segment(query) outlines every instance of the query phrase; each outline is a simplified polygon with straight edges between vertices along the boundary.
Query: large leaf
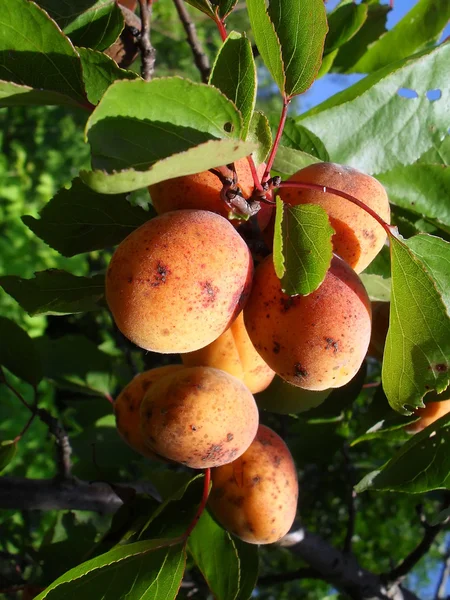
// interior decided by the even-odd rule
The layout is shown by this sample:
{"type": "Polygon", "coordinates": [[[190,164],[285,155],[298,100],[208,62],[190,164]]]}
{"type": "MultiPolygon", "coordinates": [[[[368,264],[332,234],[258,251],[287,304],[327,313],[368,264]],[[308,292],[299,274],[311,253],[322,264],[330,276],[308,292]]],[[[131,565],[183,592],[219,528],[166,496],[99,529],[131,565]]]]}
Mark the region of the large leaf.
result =
{"type": "Polygon", "coordinates": [[[375,274],[361,273],[360,278],[365,287],[371,301],[376,301],[389,302],[391,293],[391,279],[382,277],[382,276],[375,274]]]}
{"type": "Polygon", "coordinates": [[[215,4],[218,4],[219,12],[219,16],[224,20],[233,9],[237,3],[237,0],[215,0],[215,4]]]}
{"type": "Polygon", "coordinates": [[[329,31],[326,38],[324,51],[327,55],[337,49],[352,38],[361,28],[367,19],[368,13],[368,8],[366,4],[356,4],[352,2],[350,3],[342,4],[329,14],[328,21],[329,31]]]}
{"type": "Polygon", "coordinates": [[[329,161],[329,155],[322,141],[314,134],[291,118],[287,118],[281,140],[284,146],[308,153],[322,161],[329,161]]]}
{"type": "Polygon", "coordinates": [[[411,408],[422,406],[422,398],[428,390],[435,389],[439,392],[446,388],[450,380],[450,306],[448,302],[450,251],[450,244],[439,238],[424,235],[419,244],[418,255],[414,251],[415,241],[403,243],[395,238],[391,238],[391,259],[392,267],[390,325],[386,341],[382,371],[383,387],[390,404],[398,412],[408,414],[411,408]],[[420,257],[426,246],[427,252],[426,262],[420,257]]]}
{"type": "Polygon", "coordinates": [[[22,221],[37,235],[49,245],[65,256],[69,256],[113,246],[119,243],[130,233],[154,215],[154,211],[148,212],[139,207],[134,207],[129,203],[125,194],[114,196],[95,193],[78,178],[73,181],[71,189],[61,189],[51,201],[45,205],[40,214],[40,220],[30,216],[22,216],[22,221]]]}
{"type": "Polygon", "coordinates": [[[225,41],[218,54],[212,70],[209,83],[222,91],[226,97],[233,101],[243,118],[242,139],[246,139],[256,100],[256,67],[250,42],[245,36],[232,31],[225,41]]]}
{"type": "Polygon", "coordinates": [[[119,68],[115,61],[104,53],[86,48],[77,48],[82,64],[83,78],[88,99],[93,105],[97,104],[109,86],[117,80],[128,79],[137,79],[139,74],[119,68]]]}
{"type": "Polygon", "coordinates": [[[81,105],[86,103],[79,56],[70,42],[63,34],[59,28],[39,6],[26,0],[0,0],[0,27],[2,31],[0,38],[0,79],[44,91],[56,92],[81,105]]]}
{"type": "Polygon", "coordinates": [[[372,472],[364,477],[355,488],[358,493],[370,489],[397,491],[411,493],[422,493],[436,489],[450,489],[450,412],[433,423],[422,431],[416,434],[380,469],[372,472]]]}
{"type": "Polygon", "coordinates": [[[291,176],[299,170],[309,165],[318,162],[322,162],[318,158],[308,153],[285,146],[279,145],[273,165],[273,170],[278,173],[280,173],[285,176],[291,176]]]}
{"type": "Polygon", "coordinates": [[[101,307],[99,303],[104,297],[104,275],[96,275],[92,277],[80,277],[59,269],[51,269],[46,271],[36,272],[34,279],[26,279],[16,276],[0,276],[0,286],[18,302],[22,308],[32,316],[37,314],[60,315],[97,310],[101,307]]]}
{"type": "Polygon", "coordinates": [[[124,26],[123,14],[115,0],[63,0],[37,0],[38,4],[52,17],[76,45],[99,50],[104,50],[113,44],[120,34],[124,26]]]}
{"type": "Polygon", "coordinates": [[[86,562],[72,569],[59,578],[43,592],[37,596],[35,600],[51,600],[88,598],[101,598],[105,600],[116,600],[121,597],[130,600],[171,600],[176,598],[184,572],[186,559],[184,547],[180,544],[169,546],[170,540],[149,540],[119,547],[86,562]]]}
{"type": "Polygon", "coordinates": [[[299,118],[299,122],[318,136],[324,143],[329,153],[331,160],[352,166],[368,173],[382,173],[400,165],[412,164],[439,140],[447,134],[448,122],[450,83],[447,73],[450,59],[450,44],[445,44],[420,56],[396,63],[371,75],[299,118]],[[419,97],[408,99],[397,94],[400,88],[414,89],[419,97]],[[426,97],[426,91],[440,88],[442,96],[439,100],[431,101],[426,97]]]}
{"type": "Polygon", "coordinates": [[[78,103],[73,99],[59,92],[46,90],[34,89],[31,86],[21,85],[8,81],[0,81],[0,106],[4,107],[8,106],[31,105],[59,105],[78,106],[78,103]]]}
{"type": "Polygon", "coordinates": [[[35,346],[35,341],[18,325],[9,319],[0,316],[0,365],[4,366],[16,376],[36,387],[42,377],[42,371],[40,358],[35,346]]]}
{"type": "Polygon", "coordinates": [[[436,42],[449,20],[450,16],[450,6],[447,0],[419,0],[403,18],[389,31],[368,48],[367,52],[352,67],[351,72],[370,73],[402,58],[408,57],[432,42],[436,42]]]}
{"type": "Polygon", "coordinates": [[[289,206],[277,198],[277,215],[275,227],[274,249],[273,256],[276,274],[281,280],[282,290],[289,295],[308,295],[317,289],[323,281],[331,263],[332,255],[332,245],[331,238],[334,233],[326,213],[321,207],[312,205],[289,206]],[[276,230],[281,226],[281,232],[276,230]]]}
{"type": "Polygon", "coordinates": [[[265,114],[260,111],[255,111],[252,116],[247,137],[248,141],[253,142],[257,144],[257,148],[253,153],[254,160],[258,165],[266,160],[272,146],[272,136],[269,122],[265,114]]]}
{"type": "Polygon", "coordinates": [[[212,4],[210,0],[186,0],[187,3],[200,10],[209,16],[210,18],[215,19],[215,12],[212,4]]]}

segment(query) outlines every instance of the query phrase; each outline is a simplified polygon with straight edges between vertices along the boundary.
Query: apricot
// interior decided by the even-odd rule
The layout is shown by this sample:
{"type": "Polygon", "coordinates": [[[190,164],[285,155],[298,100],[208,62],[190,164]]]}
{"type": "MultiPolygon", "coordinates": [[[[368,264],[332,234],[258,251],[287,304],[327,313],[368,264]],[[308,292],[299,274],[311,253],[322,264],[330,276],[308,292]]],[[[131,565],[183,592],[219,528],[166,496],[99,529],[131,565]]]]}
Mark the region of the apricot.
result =
{"type": "Polygon", "coordinates": [[[288,532],[296,515],[298,495],[298,484],[297,475],[293,459],[284,441],[274,431],[260,424],[256,437],[245,453],[239,458],[230,463],[211,470],[212,488],[208,503],[211,512],[223,527],[246,542],[256,544],[266,544],[276,542],[288,532]]]}
{"type": "Polygon", "coordinates": [[[121,332],[129,339],[142,348],[161,353],[172,353],[194,351],[209,344],[224,332],[240,312],[248,295],[253,269],[252,259],[246,244],[229,222],[222,217],[211,212],[196,210],[184,210],[167,213],[150,220],[130,234],[117,248],[110,262],[106,277],[106,298],[114,319],[121,332]]]}
{"type": "Polygon", "coordinates": [[[241,381],[229,374],[215,368],[201,367],[185,367],[155,382],[148,390],[141,405],[141,432],[149,448],[164,457],[193,468],[205,468],[219,466],[232,461],[243,453],[251,443],[256,434],[258,426],[258,410],[252,394],[241,381]]]}
{"type": "Polygon", "coordinates": [[[385,343],[389,327],[390,302],[372,301],[372,330],[370,344],[368,350],[368,355],[373,357],[382,362],[385,343]]]}
{"type": "Polygon", "coordinates": [[[114,403],[114,410],[118,432],[128,445],[141,454],[149,458],[156,460],[162,460],[145,445],[142,435],[140,425],[140,407],[146,391],[158,380],[163,377],[182,369],[182,365],[169,365],[152,369],[135,376],[131,382],[122,390],[114,403]]]}
{"type": "Polygon", "coordinates": [[[264,362],[254,347],[246,330],[242,312],[228,329],[219,338],[207,346],[194,352],[182,355],[183,364],[187,366],[208,366],[220,369],[233,375],[245,383],[252,393],[258,393],[265,389],[271,382],[275,375],[274,371],[264,362]]]}
{"type": "Polygon", "coordinates": [[[307,390],[291,384],[277,376],[267,388],[261,393],[256,396],[256,401],[259,408],[271,412],[279,414],[296,414],[307,411],[318,406],[324,402],[330,394],[332,390],[315,391],[307,390]]]}
{"type": "MultiPolygon", "coordinates": [[[[200,173],[171,179],[149,186],[149,190],[153,206],[159,214],[180,209],[198,209],[211,211],[228,218],[230,209],[221,197],[222,183],[218,176],[208,170],[200,173]]],[[[254,180],[246,157],[234,162],[239,186],[243,195],[247,199],[251,196],[254,189],[254,180]]],[[[258,176],[261,180],[266,165],[263,163],[257,167],[258,176]]],[[[268,222],[271,212],[265,208],[263,222],[268,222]]]]}
{"type": "MultiPolygon", "coordinates": [[[[349,201],[331,193],[313,190],[290,188],[281,188],[279,193],[284,202],[293,205],[312,203],[320,206],[327,212],[331,224],[335,231],[332,239],[335,252],[342,258],[358,273],[364,270],[372,261],[382,248],[386,240],[386,233],[379,223],[371,216],[362,209],[349,201]]],[[[360,172],[353,168],[332,163],[315,163],[299,171],[286,181],[307,182],[331,187],[352,195],[375,211],[385,222],[389,223],[390,217],[390,210],[388,198],[385,189],[375,178],[360,172]]]]}
{"type": "Polygon", "coordinates": [[[335,256],[324,280],[316,291],[306,296],[299,295],[291,297],[282,292],[280,282],[275,273],[272,256],[268,256],[256,269],[252,291],[243,315],[248,333],[255,347],[266,363],[281,377],[292,384],[305,389],[319,391],[342,386],[351,380],[357,372],[366,354],[371,334],[371,310],[370,301],[361,280],[343,260],[335,256]]]}
{"type": "Polygon", "coordinates": [[[413,413],[420,418],[416,421],[407,425],[405,428],[408,433],[414,434],[421,431],[445,415],[450,412],[450,390],[447,389],[439,395],[435,393],[425,395],[425,401],[428,395],[431,398],[442,398],[442,400],[436,401],[427,401],[425,407],[421,408],[417,408],[413,413]]]}

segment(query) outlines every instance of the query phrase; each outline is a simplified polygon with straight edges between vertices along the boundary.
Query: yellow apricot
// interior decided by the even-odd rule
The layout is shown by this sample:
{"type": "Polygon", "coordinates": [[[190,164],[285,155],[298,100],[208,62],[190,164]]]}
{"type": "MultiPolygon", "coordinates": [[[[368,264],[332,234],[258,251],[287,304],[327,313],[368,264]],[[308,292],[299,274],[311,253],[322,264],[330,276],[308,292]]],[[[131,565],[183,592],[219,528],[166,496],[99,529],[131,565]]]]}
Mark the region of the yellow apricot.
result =
{"type": "Polygon", "coordinates": [[[187,366],[208,366],[220,369],[242,380],[252,393],[258,393],[265,389],[271,382],[275,374],[273,370],[264,362],[254,347],[246,330],[242,312],[228,329],[219,338],[207,346],[194,352],[188,353],[182,355],[183,364],[187,366]]]}
{"type": "MultiPolygon", "coordinates": [[[[382,248],[386,239],[386,232],[375,219],[359,207],[349,201],[331,193],[314,190],[290,188],[280,189],[280,196],[284,202],[293,205],[312,203],[321,206],[327,213],[335,232],[333,239],[334,251],[342,258],[358,273],[364,270],[372,261],[382,248]]],[[[332,163],[315,163],[299,171],[286,181],[306,182],[327,186],[352,195],[375,211],[385,222],[389,223],[390,217],[389,201],[385,189],[376,179],[353,168],[332,163]]]]}
{"type": "Polygon", "coordinates": [[[226,465],[212,469],[211,476],[213,484],[208,503],[211,512],[223,527],[247,543],[264,544],[276,542],[288,532],[296,515],[298,495],[298,484],[297,475],[293,459],[284,441],[274,432],[266,426],[260,425],[254,441],[241,457],[226,465]]]}
{"type": "Polygon", "coordinates": [[[149,449],[145,444],[143,440],[140,425],[140,407],[146,391],[160,378],[175,372],[183,368],[182,365],[170,365],[152,369],[137,375],[133,379],[120,393],[114,403],[114,410],[116,421],[117,430],[128,445],[141,454],[149,458],[156,460],[161,460],[161,458],[149,449]]]}
{"type": "Polygon", "coordinates": [[[233,460],[244,452],[254,439],[258,425],[258,411],[253,396],[243,383],[231,375],[220,370],[209,367],[184,367],[178,371],[157,381],[147,392],[141,405],[141,429],[145,442],[152,450],[164,457],[191,467],[200,469],[222,465],[233,460]]]}
{"type": "Polygon", "coordinates": [[[229,222],[222,217],[211,212],[196,210],[183,210],[164,214],[147,222],[128,236],[117,248],[108,267],[106,278],[106,299],[118,328],[129,339],[142,348],[161,353],[173,353],[194,351],[209,344],[224,332],[240,312],[247,297],[253,270],[251,255],[246,244],[229,222]]]}
{"type": "Polygon", "coordinates": [[[255,347],[266,363],[281,377],[292,384],[306,389],[319,391],[342,386],[351,380],[357,372],[366,354],[371,335],[371,311],[370,302],[363,284],[353,270],[339,257],[333,257],[330,268],[323,282],[316,291],[306,296],[299,295],[291,297],[282,292],[280,282],[275,273],[272,256],[268,256],[256,269],[252,290],[244,314],[244,318],[248,333],[255,347]]]}
{"type": "Polygon", "coordinates": [[[417,408],[413,413],[420,418],[416,421],[407,425],[405,429],[409,433],[418,433],[445,415],[450,412],[450,390],[446,390],[440,394],[430,394],[425,396],[425,401],[429,395],[429,397],[444,398],[439,401],[427,401],[425,407],[421,408],[417,408]]]}

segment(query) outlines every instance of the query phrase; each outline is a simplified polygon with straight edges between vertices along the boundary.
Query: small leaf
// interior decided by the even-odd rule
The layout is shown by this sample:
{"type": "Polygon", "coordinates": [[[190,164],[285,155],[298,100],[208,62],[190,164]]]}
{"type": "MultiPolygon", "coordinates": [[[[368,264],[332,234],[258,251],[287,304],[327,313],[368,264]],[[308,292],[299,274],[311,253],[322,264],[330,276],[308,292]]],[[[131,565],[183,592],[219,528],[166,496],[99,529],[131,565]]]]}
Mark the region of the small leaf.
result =
{"type": "Polygon", "coordinates": [[[386,341],[382,371],[383,387],[390,404],[394,410],[408,415],[411,408],[422,406],[422,398],[428,390],[442,391],[448,386],[450,379],[450,326],[449,307],[446,303],[448,294],[444,294],[441,290],[449,290],[448,276],[450,271],[447,266],[450,262],[450,244],[441,239],[423,235],[424,240],[403,242],[391,237],[391,259],[392,267],[390,325],[386,341]],[[426,246],[429,257],[424,262],[420,255],[426,246]],[[414,244],[419,244],[418,248],[419,254],[414,253],[414,244]]]}
{"type": "Polygon", "coordinates": [[[0,27],[2,31],[0,38],[0,51],[2,55],[0,66],[0,79],[31,87],[38,90],[56,92],[67,97],[80,104],[86,103],[82,77],[80,59],[71,43],[63,34],[59,28],[39,6],[26,0],[0,0],[0,27]]]}
{"type": "MultiPolygon", "coordinates": [[[[292,206],[283,204],[282,230],[281,234],[283,259],[281,262],[275,255],[279,250],[275,251],[274,244],[274,262],[277,275],[281,280],[282,291],[291,296],[299,294],[307,295],[315,291],[323,281],[330,266],[332,257],[332,245],[331,238],[334,233],[326,213],[321,207],[312,205],[304,205],[292,206]]],[[[277,211],[279,205],[277,201],[277,211]]]]}
{"type": "Polygon", "coordinates": [[[247,137],[248,142],[253,142],[258,145],[258,149],[253,152],[253,156],[256,164],[259,165],[267,159],[272,145],[272,136],[269,122],[265,114],[260,111],[255,111],[252,116],[247,137]]]}
{"type": "Polygon", "coordinates": [[[104,53],[87,48],[76,48],[79,54],[81,59],[84,83],[88,99],[93,105],[97,105],[101,98],[110,85],[115,81],[125,79],[132,80],[139,77],[137,73],[119,68],[115,61],[104,53]]]}
{"type": "Polygon", "coordinates": [[[235,32],[231,32],[228,36],[221,48],[214,63],[210,78],[209,83],[221,90],[226,97],[233,101],[243,118],[242,139],[246,139],[256,100],[256,91],[257,87],[256,76],[256,67],[250,42],[246,37],[235,32]]]}
{"type": "Polygon", "coordinates": [[[225,19],[232,11],[237,3],[237,0],[216,0],[215,4],[218,4],[219,8],[219,16],[223,19],[225,19]]]}
{"type": "Polygon", "coordinates": [[[391,278],[384,278],[378,275],[363,273],[359,276],[365,287],[371,301],[376,301],[389,302],[391,294],[391,278]]]}
{"type": "Polygon", "coordinates": [[[115,548],[68,571],[54,582],[43,592],[37,596],[35,600],[50,600],[75,599],[84,596],[88,598],[102,598],[102,600],[116,600],[121,597],[130,600],[171,600],[176,598],[184,572],[186,559],[185,550],[181,544],[171,545],[171,540],[151,540],[127,545],[115,548]]]}
{"type": "Polygon", "coordinates": [[[273,166],[273,170],[286,176],[291,176],[299,170],[311,164],[319,162],[321,161],[314,156],[298,150],[280,145],[277,151],[273,166]]]}
{"type": "Polygon", "coordinates": [[[61,189],[51,201],[45,205],[40,214],[40,220],[30,216],[22,216],[22,221],[38,236],[50,246],[65,256],[72,256],[82,253],[106,248],[120,243],[124,238],[154,215],[154,211],[147,212],[139,207],[133,207],[128,201],[125,194],[114,196],[94,192],[78,178],[73,181],[71,189],[61,189]]]}
{"type": "Polygon", "coordinates": [[[186,0],[187,3],[201,11],[207,15],[214,20],[215,20],[215,12],[210,0],[186,0]]]}
{"type": "Polygon", "coordinates": [[[382,419],[376,423],[364,433],[351,442],[350,446],[354,446],[362,442],[380,438],[384,438],[389,437],[389,439],[395,439],[399,437],[403,438],[408,435],[405,430],[405,426],[418,420],[419,416],[406,417],[397,415],[389,418],[382,419]]]}
{"type": "Polygon", "coordinates": [[[16,442],[10,440],[6,441],[0,441],[0,473],[5,469],[15,456],[17,450],[17,446],[16,442]]]}
{"type": "Polygon", "coordinates": [[[422,493],[437,489],[449,489],[450,485],[450,413],[445,415],[427,427],[422,431],[413,435],[411,439],[401,447],[399,451],[381,468],[366,475],[354,488],[358,493],[369,489],[404,492],[409,493],[422,493]]]}
{"type": "Polygon", "coordinates": [[[58,269],[51,269],[46,271],[36,272],[34,279],[26,279],[15,276],[0,276],[0,286],[18,302],[22,308],[32,316],[39,314],[46,314],[59,315],[98,310],[102,307],[98,304],[103,300],[104,292],[104,276],[99,274],[92,277],[80,277],[58,269]]]}
{"type": "Polygon", "coordinates": [[[113,44],[120,34],[124,26],[124,21],[122,13],[117,3],[113,0],[76,0],[66,0],[62,2],[58,0],[37,0],[38,4],[47,11],[50,16],[54,19],[72,41],[76,45],[99,50],[104,50],[113,44]]]}
{"type": "Polygon", "coordinates": [[[12,373],[21,379],[29,383],[33,386],[37,386],[42,378],[42,371],[40,358],[36,348],[34,339],[30,338],[28,333],[12,321],[4,317],[0,317],[0,365],[4,366],[12,373]]]}
{"type": "Polygon", "coordinates": [[[328,15],[328,21],[329,31],[325,40],[324,54],[329,54],[340,47],[354,37],[364,24],[368,15],[368,6],[365,4],[346,3],[339,6],[328,15]]]}
{"type": "Polygon", "coordinates": [[[323,403],[330,393],[330,390],[320,391],[312,391],[303,389],[292,385],[285,381],[277,375],[266,389],[255,396],[259,408],[265,410],[279,414],[295,414],[304,412],[316,407],[323,403]]]}
{"type": "Polygon", "coordinates": [[[284,146],[307,153],[325,162],[329,161],[329,155],[322,141],[314,134],[291,118],[288,118],[283,131],[282,140],[284,146]]]}

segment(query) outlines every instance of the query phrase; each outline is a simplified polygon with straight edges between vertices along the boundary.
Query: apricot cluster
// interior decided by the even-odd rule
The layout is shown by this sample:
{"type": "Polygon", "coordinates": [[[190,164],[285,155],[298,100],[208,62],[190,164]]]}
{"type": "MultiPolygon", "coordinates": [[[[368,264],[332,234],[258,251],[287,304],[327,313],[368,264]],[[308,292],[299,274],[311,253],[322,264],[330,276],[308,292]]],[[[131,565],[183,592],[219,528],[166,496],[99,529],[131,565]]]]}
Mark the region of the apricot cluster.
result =
{"type": "MultiPolygon", "coordinates": [[[[356,374],[366,354],[371,334],[371,303],[357,274],[374,258],[385,241],[384,230],[364,210],[332,194],[284,187],[280,194],[286,203],[317,203],[325,209],[336,232],[333,238],[335,254],[321,287],[309,295],[288,297],[282,290],[270,255],[254,270],[251,252],[233,217],[233,205],[223,193],[230,180],[217,176],[228,167],[156,184],[148,188],[159,215],[138,228],[119,245],[110,262],[106,277],[106,298],[115,322],[124,335],[140,347],[157,353],[181,353],[183,364],[157,368],[138,375],[119,395],[114,406],[118,431],[128,444],[147,458],[179,463],[195,469],[212,468],[213,486],[209,502],[210,510],[225,528],[249,543],[272,543],[288,532],[296,513],[298,490],[296,470],[289,449],[276,433],[258,423],[258,412],[253,393],[263,392],[277,375],[288,384],[319,392],[325,397],[328,389],[346,384],[356,374]]],[[[326,162],[306,168],[293,176],[292,180],[329,186],[353,194],[388,221],[390,208],[384,190],[374,179],[351,169],[326,162]]],[[[244,159],[236,163],[232,190],[250,207],[259,203],[248,161],[244,159]]],[[[259,230],[266,228],[271,210],[259,212],[259,230]]],[[[261,176],[266,166],[261,164],[256,173],[261,176]]],[[[284,394],[285,386],[274,387],[284,394]]]]}

